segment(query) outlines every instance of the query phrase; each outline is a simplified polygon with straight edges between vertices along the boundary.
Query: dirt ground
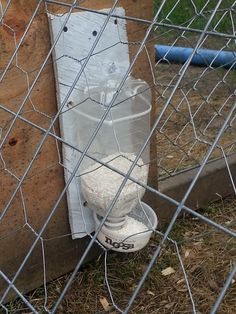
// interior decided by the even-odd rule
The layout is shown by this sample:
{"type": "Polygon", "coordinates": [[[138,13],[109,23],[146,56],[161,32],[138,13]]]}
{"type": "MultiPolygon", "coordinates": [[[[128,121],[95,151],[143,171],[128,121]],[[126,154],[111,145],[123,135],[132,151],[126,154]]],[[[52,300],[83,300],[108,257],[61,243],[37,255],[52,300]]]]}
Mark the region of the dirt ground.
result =
{"type": "MultiPolygon", "coordinates": [[[[234,92],[235,84],[235,73],[228,73],[226,80],[227,84],[222,82],[222,77],[226,74],[226,70],[210,70],[202,75],[204,68],[191,66],[187,71],[186,75],[173,97],[169,107],[164,114],[157,132],[157,146],[158,164],[160,168],[160,176],[167,176],[171,173],[173,174],[190,167],[199,165],[223,124],[235,100],[234,92]],[[195,82],[197,90],[193,89],[195,82]]],[[[157,85],[157,102],[161,110],[173,88],[171,81],[178,71],[181,66],[177,65],[159,64],[157,67],[157,75],[158,79],[161,83],[157,85]]],[[[222,157],[221,145],[224,148],[226,155],[235,152],[235,122],[233,121],[227,127],[210,159],[222,157]]]]}
{"type": "MultiPolygon", "coordinates": [[[[235,95],[236,81],[236,77],[235,70],[222,67],[217,68],[209,67],[189,66],[177,88],[167,108],[164,113],[157,129],[157,149],[159,172],[160,177],[168,176],[190,167],[199,165],[223,124],[236,99],[235,95]]],[[[155,69],[156,73],[156,105],[160,113],[165,105],[175,86],[182,72],[182,64],[164,63],[159,60],[156,65],[155,69]]],[[[226,155],[235,152],[235,121],[231,119],[210,159],[213,159],[222,157],[222,147],[226,155]]],[[[194,47],[197,41],[197,37],[189,36],[171,37],[171,34],[158,34],[155,39],[157,43],[168,45],[173,45],[187,47],[194,47]]],[[[210,49],[214,49],[229,50],[233,41],[228,42],[224,39],[214,38],[213,36],[206,39],[202,47],[210,49]]]]}
{"type": "MultiPolygon", "coordinates": [[[[172,232],[170,238],[176,242],[184,266],[197,314],[208,314],[225,281],[226,276],[232,268],[236,258],[236,239],[230,237],[195,218],[185,216],[179,220],[172,232]]],[[[107,313],[114,314],[118,312],[113,305],[108,289],[107,282],[108,282],[114,302],[121,309],[125,308],[133,291],[152,256],[160,240],[161,235],[155,235],[148,246],[139,252],[126,254],[107,252],[107,279],[105,275],[105,258],[104,253],[95,261],[83,267],[59,308],[58,313],[78,314],[107,313]]],[[[147,314],[194,313],[180,263],[175,244],[169,240],[163,248],[160,257],[149,275],[130,312],[134,314],[147,314]],[[171,274],[164,276],[162,272],[171,266],[171,274]]],[[[236,231],[236,214],[235,210],[236,202],[235,198],[231,198],[210,205],[201,211],[204,215],[225,226],[236,231]]],[[[47,285],[47,299],[46,303],[49,308],[54,304],[69,277],[69,273],[47,285]]],[[[236,314],[236,284],[235,279],[219,310],[218,314],[236,314]]],[[[41,287],[27,296],[31,303],[39,309],[40,313],[46,313],[43,307],[45,300],[45,288],[41,287]]],[[[9,313],[31,313],[19,300],[8,304],[9,313]]]]}

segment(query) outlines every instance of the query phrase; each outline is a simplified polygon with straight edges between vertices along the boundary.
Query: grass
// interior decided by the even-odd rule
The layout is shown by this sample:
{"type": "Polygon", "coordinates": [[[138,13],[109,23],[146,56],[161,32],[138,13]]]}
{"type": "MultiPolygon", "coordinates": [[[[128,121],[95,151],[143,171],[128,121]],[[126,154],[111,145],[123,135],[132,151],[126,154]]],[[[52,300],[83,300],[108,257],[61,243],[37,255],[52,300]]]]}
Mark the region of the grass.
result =
{"type": "MultiPolygon", "coordinates": [[[[206,6],[207,1],[203,0],[193,0],[195,1],[185,0],[177,1],[167,0],[161,12],[158,20],[167,23],[172,23],[178,25],[183,25],[187,26],[190,20],[192,21],[191,28],[203,29],[207,22],[218,1],[214,0],[210,1],[206,6]]],[[[224,0],[221,5],[212,22],[210,28],[211,30],[215,27],[218,32],[232,33],[232,23],[230,17],[229,8],[233,5],[233,0],[224,0]],[[219,26],[216,26],[220,20],[219,26]],[[229,13],[225,14],[226,10],[229,13]]],[[[161,0],[154,0],[154,8],[155,12],[157,11],[163,1],[161,0]]]]}
{"type": "MultiPolygon", "coordinates": [[[[209,313],[211,307],[218,295],[228,273],[236,259],[236,240],[189,216],[184,216],[175,226],[170,237],[177,242],[180,254],[185,268],[197,311],[201,313],[209,313]]],[[[163,248],[159,259],[152,269],[130,312],[134,314],[147,314],[192,313],[192,307],[175,245],[170,241],[163,248]],[[163,276],[162,271],[168,267],[172,267],[175,271],[171,275],[163,276]]],[[[72,286],[59,308],[57,314],[67,314],[85,314],[104,313],[115,314],[119,312],[113,305],[109,293],[105,273],[105,257],[103,253],[98,259],[83,267],[82,271],[79,273],[72,286]],[[108,301],[109,306],[105,311],[101,303],[104,298],[108,301]]],[[[121,308],[125,308],[133,291],[138,283],[151,258],[162,236],[156,234],[146,248],[136,253],[122,254],[108,251],[107,258],[107,277],[115,304],[121,308]]],[[[233,198],[212,204],[201,211],[207,216],[215,221],[235,230],[236,224],[236,215],[235,210],[236,200],[233,198]]],[[[60,294],[69,276],[65,275],[47,285],[47,305],[50,309],[60,294]]],[[[236,284],[234,283],[221,306],[218,314],[236,313],[236,284]]],[[[43,306],[45,300],[44,289],[41,287],[27,296],[31,303],[39,310],[40,314],[45,313],[43,306]]],[[[26,314],[31,313],[19,300],[7,305],[10,314],[26,314]]]]}

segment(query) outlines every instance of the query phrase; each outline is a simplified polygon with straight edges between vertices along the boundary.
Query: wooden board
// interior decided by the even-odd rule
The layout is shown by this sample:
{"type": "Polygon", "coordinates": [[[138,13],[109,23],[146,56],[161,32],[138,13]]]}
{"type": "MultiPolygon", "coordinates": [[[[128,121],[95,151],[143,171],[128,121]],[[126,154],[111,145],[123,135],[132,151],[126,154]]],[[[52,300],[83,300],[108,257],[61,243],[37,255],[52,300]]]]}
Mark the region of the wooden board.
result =
{"type": "MultiPolygon", "coordinates": [[[[205,166],[197,182],[189,196],[185,204],[190,208],[194,210],[201,208],[206,208],[209,204],[213,202],[234,194],[234,190],[229,175],[225,161],[222,157],[222,159],[211,161],[205,166]]],[[[159,190],[173,199],[180,202],[184,196],[196,174],[199,168],[197,167],[184,171],[184,172],[159,182],[159,190]]],[[[158,207],[161,211],[160,220],[160,227],[164,228],[170,221],[176,210],[177,205],[172,205],[169,201],[159,198],[158,201],[158,207]]],[[[227,159],[232,176],[234,178],[236,174],[236,155],[232,153],[227,159]]]]}
{"type": "MultiPolygon", "coordinates": [[[[10,206],[0,225],[0,268],[7,276],[12,277],[20,265],[35,237],[35,233],[39,231],[61,192],[64,186],[63,169],[60,163],[60,147],[52,137],[48,137],[44,144],[22,186],[10,206]]],[[[72,269],[78,260],[87,244],[88,238],[80,240],[71,240],[71,236],[59,237],[70,233],[68,222],[67,206],[65,197],[61,202],[43,235],[44,241],[39,243],[32,254],[17,281],[17,287],[22,291],[29,291],[43,283],[43,247],[46,258],[46,280],[49,281],[72,269]]],[[[0,104],[6,108],[16,112],[28,91],[28,83],[32,83],[50,48],[48,23],[44,5],[42,4],[25,38],[4,79],[0,84],[0,104]]],[[[44,134],[34,127],[18,119],[14,125],[1,151],[0,168],[0,209],[4,208],[15,189],[19,180],[25,171],[44,134]]],[[[52,65],[50,58],[35,86],[29,100],[25,104],[22,116],[43,128],[47,128],[56,112],[56,106],[55,83],[52,65]]],[[[0,71],[3,71],[16,46],[27,26],[28,22],[34,11],[38,2],[33,0],[14,0],[11,4],[4,19],[4,24],[0,26],[0,71]]],[[[128,15],[148,19],[152,19],[152,1],[136,1],[120,1],[119,5],[124,7],[128,15]]],[[[152,84],[152,80],[149,62],[145,50],[140,56],[132,74],[141,78],[152,84]]],[[[143,38],[147,25],[128,22],[128,34],[130,42],[137,42],[143,38]]],[[[12,120],[13,116],[0,108],[0,126],[2,130],[1,139],[7,131],[12,120]]],[[[83,2],[83,6],[95,9],[110,8],[114,1],[92,0],[83,2]]],[[[150,179],[151,185],[155,185],[157,176],[155,164],[153,164],[150,179]]],[[[65,8],[58,6],[47,7],[52,12],[63,12],[65,8]]],[[[151,41],[148,48],[150,57],[154,62],[154,52],[153,45],[151,41]]],[[[129,47],[131,58],[137,50],[137,44],[131,44],[129,47]]],[[[92,249],[89,259],[93,258],[98,253],[98,249],[92,249]]],[[[5,282],[0,278],[0,292],[6,288],[5,282]]],[[[152,207],[155,199],[147,195],[152,207]]],[[[57,124],[54,131],[59,134],[57,124]]],[[[155,145],[151,156],[155,155],[155,145]]],[[[7,1],[1,1],[4,7],[7,1]]]]}

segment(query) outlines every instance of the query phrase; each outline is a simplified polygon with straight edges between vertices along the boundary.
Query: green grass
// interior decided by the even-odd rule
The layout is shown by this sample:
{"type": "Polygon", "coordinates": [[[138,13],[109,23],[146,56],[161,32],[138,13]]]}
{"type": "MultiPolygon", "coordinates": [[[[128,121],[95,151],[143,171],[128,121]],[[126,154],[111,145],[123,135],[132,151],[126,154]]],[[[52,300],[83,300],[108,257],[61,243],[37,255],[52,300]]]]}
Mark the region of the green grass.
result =
{"type": "MultiPolygon", "coordinates": [[[[203,29],[207,22],[218,1],[219,0],[211,0],[207,6],[204,5],[208,2],[205,0],[196,0],[192,1],[188,0],[182,0],[178,3],[173,0],[167,0],[165,4],[160,13],[158,20],[167,23],[172,23],[176,25],[182,25],[187,26],[192,19],[191,28],[203,29]],[[178,4],[175,6],[176,2],[178,4]]],[[[232,33],[232,22],[230,18],[229,10],[233,3],[233,0],[224,0],[221,5],[212,22],[210,26],[210,30],[214,29],[218,22],[220,24],[215,28],[219,32],[228,33],[232,33]],[[223,14],[227,11],[226,15],[223,14]]],[[[154,9],[156,13],[162,2],[162,0],[154,0],[154,9]]]]}

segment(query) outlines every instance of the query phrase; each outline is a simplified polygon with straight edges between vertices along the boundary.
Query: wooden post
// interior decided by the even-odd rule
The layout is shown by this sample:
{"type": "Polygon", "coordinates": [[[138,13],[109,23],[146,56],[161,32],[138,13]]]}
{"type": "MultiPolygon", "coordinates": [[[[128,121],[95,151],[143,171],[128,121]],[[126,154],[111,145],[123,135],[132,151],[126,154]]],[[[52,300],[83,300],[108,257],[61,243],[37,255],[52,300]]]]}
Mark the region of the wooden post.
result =
{"type": "MultiPolygon", "coordinates": [[[[60,164],[59,148],[54,138],[49,136],[46,140],[32,167],[23,183],[22,187],[16,194],[0,224],[0,269],[11,279],[22,262],[36,236],[49,214],[64,187],[63,170],[60,164]]],[[[46,280],[49,281],[73,269],[87,245],[89,239],[72,240],[70,236],[62,236],[70,233],[68,219],[66,199],[63,198],[43,235],[43,241],[39,241],[16,283],[19,290],[23,292],[29,291],[43,284],[43,252],[46,259],[46,280]]],[[[17,112],[28,91],[28,83],[32,84],[50,48],[49,28],[44,5],[42,4],[18,52],[0,85],[0,104],[10,110],[17,112]]],[[[17,119],[1,151],[0,166],[0,212],[4,209],[31,160],[33,155],[43,136],[43,132],[19,119],[17,119]]],[[[35,86],[22,111],[22,117],[46,129],[50,126],[51,119],[56,113],[56,99],[54,74],[52,64],[50,59],[41,74],[35,86]]],[[[36,7],[38,1],[28,0],[19,0],[11,3],[0,29],[0,68],[1,74],[16,48],[16,42],[19,42],[36,7]]],[[[129,1],[123,0],[118,4],[126,9],[126,15],[151,20],[153,11],[151,0],[146,1],[138,0],[129,1]]],[[[146,51],[143,51],[138,60],[133,72],[133,76],[144,79],[152,85],[152,79],[149,61],[146,51]]],[[[128,34],[130,43],[141,41],[148,25],[128,21],[128,34]]],[[[0,108],[0,125],[2,132],[1,139],[5,135],[14,116],[0,108]]],[[[83,2],[83,6],[95,9],[110,8],[114,2],[110,0],[92,0],[83,2]]],[[[157,180],[156,165],[152,164],[150,174],[150,184],[155,187],[157,180]]],[[[151,60],[154,61],[153,41],[146,46],[151,60]]],[[[129,44],[131,59],[138,48],[137,44],[129,44]]],[[[98,249],[94,247],[87,259],[93,259],[98,253],[98,249]]],[[[8,286],[0,277],[0,294],[8,286]]],[[[66,9],[61,6],[51,6],[51,10],[62,11],[66,9]]],[[[151,159],[155,159],[155,139],[152,144],[152,155],[151,159]]],[[[154,199],[148,194],[149,203],[154,207],[154,199]]],[[[58,135],[58,124],[54,130],[58,135]]],[[[7,1],[2,1],[4,7],[7,1]]],[[[14,296],[13,291],[9,296],[14,296]]]]}

